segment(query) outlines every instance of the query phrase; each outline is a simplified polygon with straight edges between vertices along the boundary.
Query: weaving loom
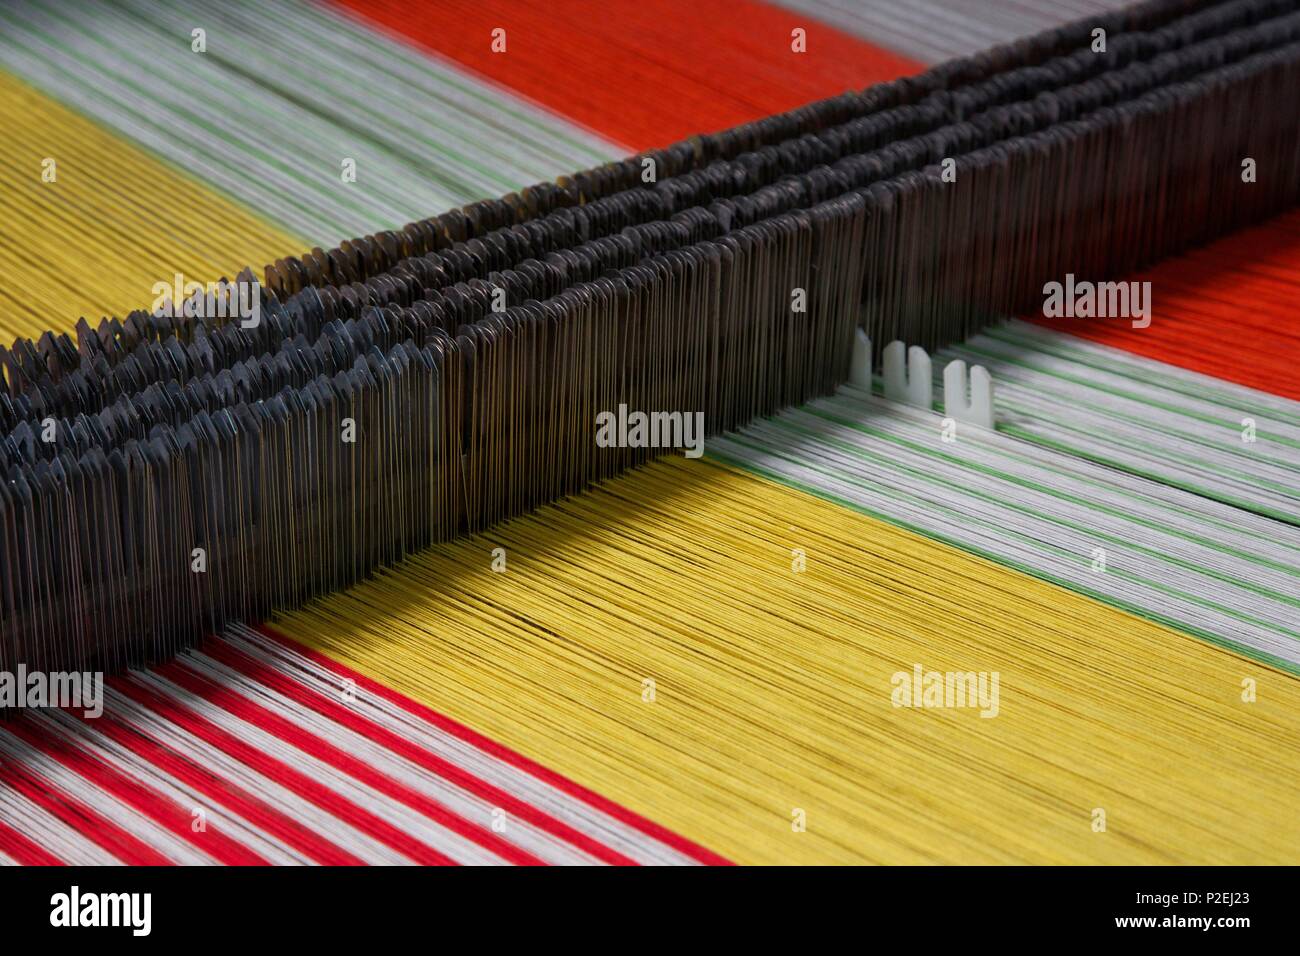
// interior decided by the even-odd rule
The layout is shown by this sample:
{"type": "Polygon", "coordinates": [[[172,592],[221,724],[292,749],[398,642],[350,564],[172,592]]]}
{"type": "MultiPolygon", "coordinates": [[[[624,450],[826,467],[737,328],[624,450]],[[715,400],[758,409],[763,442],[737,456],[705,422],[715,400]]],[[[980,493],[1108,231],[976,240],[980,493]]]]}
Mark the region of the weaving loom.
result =
{"type": "Polygon", "coordinates": [[[306,0],[5,4],[0,32],[0,376],[0,673],[105,675],[101,700],[22,702],[25,676],[0,689],[0,862],[11,864],[429,864],[1294,863],[1300,860],[1300,334],[1292,303],[1300,281],[1300,3],[1270,0],[880,2],[708,0],[574,2],[306,0]],[[701,418],[702,459],[628,437],[606,448],[593,422],[626,408],[701,418]],[[1150,290],[1120,316],[1046,314],[1045,283],[1078,277],[1150,290]],[[255,290],[256,317],[180,308],[218,280],[255,290]],[[992,422],[963,406],[988,377],[992,422]]]}

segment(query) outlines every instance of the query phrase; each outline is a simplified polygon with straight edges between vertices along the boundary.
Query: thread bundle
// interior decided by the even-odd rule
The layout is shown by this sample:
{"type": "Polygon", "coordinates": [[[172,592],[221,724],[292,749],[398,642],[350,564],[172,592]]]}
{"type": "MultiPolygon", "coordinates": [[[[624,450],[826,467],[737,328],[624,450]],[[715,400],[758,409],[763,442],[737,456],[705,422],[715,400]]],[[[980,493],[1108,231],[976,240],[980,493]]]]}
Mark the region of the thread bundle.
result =
{"type": "Polygon", "coordinates": [[[1174,488],[993,432],[959,427],[956,442],[942,442],[940,421],[932,412],[875,403],[866,392],[846,386],[835,397],[816,400],[712,441],[711,454],[754,471],[1159,622],[1227,646],[1286,670],[1300,671],[1300,630],[1296,626],[1300,530],[1174,488]]]}
{"type": "Polygon", "coordinates": [[[0,189],[9,223],[0,235],[0,342],[8,346],[17,335],[36,340],[47,330],[70,331],[79,317],[121,314],[148,303],[153,283],[179,274],[206,278],[235,273],[248,261],[262,262],[304,247],[304,239],[279,231],[223,197],[208,190],[9,75],[0,72],[0,126],[8,135],[0,149],[0,189]]]}
{"type": "Polygon", "coordinates": [[[1135,277],[1159,289],[1151,327],[1135,331],[1124,323],[1101,323],[1082,320],[1036,318],[1037,323],[1104,345],[1294,400],[1300,400],[1300,383],[1295,374],[1294,356],[1300,347],[1300,332],[1294,327],[1292,303],[1300,286],[1294,263],[1300,244],[1300,214],[1291,210],[1260,225],[1233,234],[1135,277]]]}
{"type": "Polygon", "coordinates": [[[500,0],[423,0],[415,17],[410,5],[379,0],[347,0],[338,6],[386,31],[512,89],[632,149],[657,147],[698,133],[726,128],[760,116],[779,113],[828,94],[917,71],[920,65],[868,41],[859,40],[759,0],[662,0],[652,6],[632,0],[607,0],[598,5],[582,0],[566,0],[539,6],[500,0]],[[803,28],[803,51],[794,53],[795,30],[803,28]]]}
{"type": "Polygon", "coordinates": [[[277,619],[277,630],[458,719],[740,863],[1257,863],[1293,859],[1300,844],[1300,819],[1291,810],[1300,758],[1300,685],[1282,673],[1077,593],[823,499],[711,461],[713,444],[700,462],[673,455],[478,535],[434,546],[382,575],[277,619]],[[928,670],[1001,673],[997,719],[983,719],[977,709],[906,709],[892,705],[891,676],[921,663],[928,670]],[[1259,702],[1246,706],[1239,698],[1246,676],[1259,684],[1259,702]],[[1089,824],[1095,807],[1107,811],[1108,832],[1100,834],[1089,824]],[[494,547],[509,556],[506,574],[490,570],[494,547]],[[792,830],[795,808],[806,812],[807,831],[792,830]]]}
{"type": "Polygon", "coordinates": [[[985,0],[977,5],[953,5],[940,0],[914,0],[903,7],[886,0],[781,0],[782,6],[802,12],[861,36],[871,38],[926,62],[937,62],[969,54],[1013,36],[1037,32],[1091,15],[1103,14],[1120,5],[1106,0],[1042,0],[1029,4],[1016,0],[985,0]]]}
{"type": "Polygon", "coordinates": [[[437,209],[476,200],[619,155],[622,149],[574,128],[521,99],[376,34],[328,7],[301,1],[168,4],[139,0],[116,4],[41,4],[18,0],[5,6],[5,30],[0,36],[0,65],[47,91],[305,240],[279,254],[315,243],[333,244],[366,230],[394,226],[437,209]],[[343,181],[345,159],[352,162],[353,181],[343,181]],[[202,52],[196,52],[195,30],[202,30],[202,52]]]}
{"type": "Polygon", "coordinates": [[[655,865],[726,861],[347,668],[268,633],[233,627],[226,636],[151,673],[112,678],[100,716],[53,708],[0,726],[0,861],[42,865],[296,864],[655,865]],[[203,809],[202,826],[194,826],[196,806],[203,809]]]}
{"type": "Polygon", "coordinates": [[[1300,430],[1294,401],[1088,343],[1014,320],[936,354],[934,365],[940,368],[953,358],[986,367],[996,382],[1000,432],[1232,506],[1293,525],[1300,525],[1300,430]]]}
{"type": "Polygon", "coordinates": [[[704,411],[709,435],[829,392],[845,377],[854,327],[931,346],[960,338],[1037,297],[1043,281],[1068,269],[1086,275],[1119,273],[1291,203],[1300,184],[1295,115],[1267,108],[1300,80],[1300,19],[1282,2],[1231,2],[1180,16],[1191,4],[1149,4],[1131,21],[1158,25],[1124,40],[1103,61],[1090,51],[1066,53],[1079,25],[1018,46],[1020,65],[996,74],[987,56],[873,94],[853,95],[648,157],[665,163],[654,187],[639,186],[644,157],[268,268],[258,328],[212,319],[186,323],[141,313],[79,329],[78,340],[50,335],[0,353],[10,396],[0,401],[10,482],[3,490],[4,638],[1,660],[56,669],[94,663],[107,669],[164,658],[235,619],[254,620],[360,578],[428,542],[475,530],[583,488],[647,457],[649,450],[594,447],[595,414],[618,407],[704,411]],[[1246,153],[1272,173],[1225,202],[1246,153]],[[1191,132],[1196,149],[1170,157],[1167,145],[1191,132]],[[1068,228],[1086,214],[1094,221],[1081,236],[1068,228]],[[955,160],[956,182],[945,181],[942,159],[955,160]]]}

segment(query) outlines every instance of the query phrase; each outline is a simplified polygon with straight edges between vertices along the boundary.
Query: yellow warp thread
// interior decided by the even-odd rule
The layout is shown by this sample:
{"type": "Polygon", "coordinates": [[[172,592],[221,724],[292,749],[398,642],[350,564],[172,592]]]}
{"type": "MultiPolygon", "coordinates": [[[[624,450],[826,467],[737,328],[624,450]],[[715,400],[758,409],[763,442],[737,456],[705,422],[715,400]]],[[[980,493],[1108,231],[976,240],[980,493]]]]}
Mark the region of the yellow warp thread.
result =
{"type": "MultiPolygon", "coordinates": [[[[1300,823],[1291,812],[1300,775],[1300,681],[1189,637],[784,487],[709,463],[672,458],[478,537],[434,548],[374,580],[278,622],[290,634],[739,862],[1288,862],[1300,852],[1300,823]],[[929,671],[998,672],[998,717],[984,720],[975,709],[895,708],[890,677],[918,665],[929,671]],[[506,572],[492,572],[493,547],[505,548],[506,572]],[[1256,702],[1241,700],[1246,679],[1258,682],[1256,702]],[[1094,830],[1097,809],[1105,812],[1105,832],[1094,830]]],[[[6,340],[148,306],[155,283],[178,274],[201,283],[302,250],[306,244],[4,73],[0,75],[0,335],[6,340]]]]}
{"type": "Polygon", "coordinates": [[[46,330],[69,331],[83,315],[95,326],[103,316],[119,316],[152,305],[154,283],[171,283],[179,271],[187,281],[206,282],[233,277],[246,265],[258,270],[273,259],[307,248],[307,243],[282,231],[7,74],[0,74],[0,223],[0,338],[6,346],[16,336],[37,337],[46,330]],[[51,169],[53,182],[42,178],[51,169]]]}
{"type": "Polygon", "coordinates": [[[1300,822],[1291,811],[1300,774],[1300,681],[1198,640],[791,489],[714,464],[673,457],[479,536],[434,548],[371,581],[278,621],[283,631],[738,862],[1246,863],[1294,860],[1300,851],[1300,822]],[[894,707],[892,677],[919,664],[927,671],[999,672],[999,714],[983,719],[976,710],[894,707]],[[505,572],[491,571],[496,547],[505,548],[505,572]],[[1257,681],[1257,701],[1242,700],[1246,678],[1257,681]]]}

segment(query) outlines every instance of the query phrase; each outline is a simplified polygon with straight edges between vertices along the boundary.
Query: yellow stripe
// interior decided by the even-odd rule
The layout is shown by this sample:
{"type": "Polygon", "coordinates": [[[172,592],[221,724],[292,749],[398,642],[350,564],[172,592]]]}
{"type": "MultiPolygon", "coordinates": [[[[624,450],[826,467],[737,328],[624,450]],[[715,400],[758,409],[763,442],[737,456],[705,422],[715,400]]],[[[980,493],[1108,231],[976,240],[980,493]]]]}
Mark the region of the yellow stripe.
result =
{"type": "Polygon", "coordinates": [[[1300,766],[1300,681],[1205,643],[787,488],[714,465],[677,458],[654,465],[482,536],[432,549],[399,569],[278,622],[287,633],[740,862],[1282,862],[1300,855],[1300,823],[1292,807],[1300,766]],[[891,700],[892,676],[917,664],[934,671],[999,672],[999,715],[987,720],[971,709],[897,709],[891,700]],[[1258,681],[1258,702],[1242,702],[1242,681],[1258,681]],[[506,548],[506,572],[489,570],[496,546],[506,548]],[[793,572],[792,549],[806,552],[806,571],[793,572]],[[1093,832],[1094,808],[1106,811],[1106,831],[1093,832]],[[642,700],[646,678],[656,682],[654,703],[642,700]],[[793,828],[795,809],[806,812],[806,833],[793,828]]]}
{"type": "MultiPolygon", "coordinates": [[[[205,282],[234,275],[246,265],[258,270],[273,259],[307,248],[308,244],[269,225],[200,184],[6,74],[0,73],[0,232],[0,337],[6,345],[17,335],[36,337],[45,330],[68,331],[84,315],[94,324],[105,315],[120,315],[152,304],[154,284],[182,273],[186,280],[205,282]],[[45,160],[53,160],[54,181],[44,181],[45,160]]],[[[216,144],[195,144],[200,149],[221,148],[216,144]]]]}

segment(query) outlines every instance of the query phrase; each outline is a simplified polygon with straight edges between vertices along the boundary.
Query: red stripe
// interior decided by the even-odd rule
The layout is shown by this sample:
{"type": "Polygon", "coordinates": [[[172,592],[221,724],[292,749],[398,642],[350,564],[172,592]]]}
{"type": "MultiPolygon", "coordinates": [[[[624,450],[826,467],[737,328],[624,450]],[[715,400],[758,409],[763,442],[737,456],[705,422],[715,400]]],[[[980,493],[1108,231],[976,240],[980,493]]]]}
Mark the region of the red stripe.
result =
{"type": "Polygon", "coordinates": [[[171,865],[171,860],[81,802],[63,792],[59,787],[20,762],[0,757],[0,767],[9,768],[3,776],[5,784],[74,829],[80,834],[128,865],[171,865]]]}
{"type": "Polygon", "coordinates": [[[265,865],[266,860],[215,828],[209,827],[200,832],[194,832],[190,810],[128,778],[98,757],[79,750],[60,735],[20,724],[9,727],[11,732],[120,801],[174,834],[187,840],[218,862],[228,865],[265,865]]]}
{"type": "Polygon", "coordinates": [[[120,676],[109,680],[114,688],[137,703],[147,707],[198,738],[293,791],[319,807],[416,862],[428,865],[449,865],[455,863],[450,858],[308,776],[248,744],[199,715],[180,702],[164,696],[143,684],[135,676],[120,676]]]}
{"type": "Polygon", "coordinates": [[[259,633],[345,679],[353,680],[358,687],[401,708],[416,717],[460,738],[497,758],[531,775],[697,861],[712,865],[731,865],[729,860],[661,826],[506,747],[497,743],[456,721],[335,661],[322,653],[299,643],[274,628],[264,625],[257,628],[259,633]]]}
{"type": "Polygon", "coordinates": [[[201,649],[209,656],[283,694],[293,700],[376,742],[412,762],[501,807],[511,814],[561,839],[603,861],[617,865],[635,865],[635,861],[544,812],[525,801],[327,698],[311,691],[295,680],[266,666],[224,642],[213,641],[201,649]]]}
{"type": "Polygon", "coordinates": [[[1040,314],[1028,317],[1040,325],[1152,359],[1295,400],[1300,400],[1300,378],[1295,373],[1300,360],[1300,327],[1293,304],[1300,293],[1300,210],[1278,216],[1263,225],[1231,234],[1206,247],[1169,260],[1128,280],[1151,282],[1152,323],[1147,328],[1133,328],[1130,319],[1045,319],[1040,314]]]}
{"type": "Polygon", "coordinates": [[[212,771],[151,738],[135,725],[105,715],[95,721],[95,729],[187,787],[245,820],[263,832],[301,853],[314,862],[326,865],[361,865],[364,861],[330,842],[315,832],[270,806],[254,795],[216,775],[212,771]]]}
{"type": "Polygon", "coordinates": [[[920,71],[922,65],[818,22],[808,15],[753,0],[565,0],[527,5],[509,0],[338,0],[338,5],[424,49],[432,51],[633,149],[661,146],[704,132],[713,132],[825,97],[920,71]],[[506,53],[492,52],[493,30],[505,29],[506,53]],[[806,53],[792,50],[792,30],[806,31],[806,53]]]}
{"type": "Polygon", "coordinates": [[[8,825],[4,820],[0,820],[0,852],[23,866],[60,866],[65,865],[63,861],[35,843],[22,833],[8,825]]]}
{"type": "Polygon", "coordinates": [[[512,863],[519,865],[543,865],[544,861],[503,839],[486,827],[475,825],[436,801],[397,781],[318,736],[302,729],[269,709],[195,671],[185,661],[175,661],[156,669],[158,674],[238,718],[256,726],[317,759],[329,764],[374,789],[423,814],[440,825],[488,849],[512,863]]]}

